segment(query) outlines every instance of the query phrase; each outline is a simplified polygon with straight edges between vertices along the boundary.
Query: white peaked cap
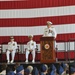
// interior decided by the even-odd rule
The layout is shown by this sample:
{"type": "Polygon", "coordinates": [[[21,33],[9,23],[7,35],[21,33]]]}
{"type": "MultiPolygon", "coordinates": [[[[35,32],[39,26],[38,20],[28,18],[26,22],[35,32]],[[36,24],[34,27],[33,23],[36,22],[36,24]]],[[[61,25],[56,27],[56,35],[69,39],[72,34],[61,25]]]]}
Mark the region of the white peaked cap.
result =
{"type": "Polygon", "coordinates": [[[33,37],[33,35],[29,35],[28,37],[33,37]]]}
{"type": "Polygon", "coordinates": [[[10,39],[14,39],[14,37],[12,36],[10,36],[10,39]]]}
{"type": "Polygon", "coordinates": [[[54,24],[50,21],[47,21],[48,24],[54,24]]]}

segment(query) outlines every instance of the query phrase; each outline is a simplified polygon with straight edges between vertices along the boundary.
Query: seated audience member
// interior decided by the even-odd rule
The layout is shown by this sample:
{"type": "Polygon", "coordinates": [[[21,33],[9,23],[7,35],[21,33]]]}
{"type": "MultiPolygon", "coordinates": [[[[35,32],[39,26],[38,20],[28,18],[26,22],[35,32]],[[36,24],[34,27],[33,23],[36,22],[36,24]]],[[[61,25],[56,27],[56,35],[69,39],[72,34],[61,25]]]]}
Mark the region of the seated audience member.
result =
{"type": "Polygon", "coordinates": [[[16,74],[12,71],[10,71],[6,74],[9,75],[14,75],[16,74]]]}
{"type": "Polygon", "coordinates": [[[17,73],[16,75],[23,75],[21,73],[17,73]]]}
{"type": "Polygon", "coordinates": [[[26,68],[24,71],[24,75],[29,75],[30,72],[29,69],[26,68]]]}
{"type": "Polygon", "coordinates": [[[48,65],[46,64],[44,64],[47,70],[48,72],[48,65]]]}
{"type": "Polygon", "coordinates": [[[29,65],[27,68],[29,71],[30,72],[29,75],[32,75],[33,67],[34,66],[29,65]]]}
{"type": "Polygon", "coordinates": [[[54,64],[51,64],[50,69],[50,74],[52,75],[54,72],[54,75],[56,75],[58,73],[56,72],[57,70],[54,64]]]}
{"type": "Polygon", "coordinates": [[[7,66],[6,71],[6,75],[9,73],[7,72],[13,71],[11,67],[7,66]]]}
{"type": "Polygon", "coordinates": [[[66,73],[67,75],[69,71],[69,65],[64,63],[61,63],[61,65],[66,73]]]}
{"type": "Polygon", "coordinates": [[[48,74],[48,70],[46,64],[42,64],[41,69],[41,75],[47,75],[48,74]]]}
{"type": "Polygon", "coordinates": [[[67,67],[65,63],[61,63],[61,65],[65,71],[67,68],[67,67]]]}
{"type": "Polygon", "coordinates": [[[6,53],[7,59],[8,64],[10,62],[9,55],[11,52],[12,58],[11,63],[15,62],[14,61],[15,54],[17,47],[17,42],[14,41],[14,37],[10,37],[10,42],[8,42],[8,48],[6,53]]]}
{"type": "Polygon", "coordinates": [[[19,73],[23,75],[24,75],[24,67],[21,65],[17,67],[16,70],[16,74],[19,73]]]}
{"type": "Polygon", "coordinates": [[[71,65],[69,72],[70,70],[70,75],[75,75],[75,67],[72,67],[71,65]]]}
{"type": "Polygon", "coordinates": [[[14,72],[16,75],[16,68],[21,65],[20,64],[20,63],[17,62],[14,67],[14,72]]]}
{"type": "Polygon", "coordinates": [[[48,74],[51,75],[56,75],[55,70],[53,70],[48,74]]]}
{"type": "Polygon", "coordinates": [[[51,65],[51,70],[57,71],[56,70],[56,68],[54,64],[51,65]]]}
{"type": "Polygon", "coordinates": [[[6,75],[6,72],[7,64],[2,64],[1,68],[2,72],[1,71],[0,75],[6,75]]]}
{"type": "Polygon", "coordinates": [[[26,61],[25,61],[27,64],[28,60],[28,56],[31,51],[33,58],[32,62],[35,62],[35,55],[36,43],[37,42],[33,41],[33,35],[29,35],[31,36],[28,36],[30,41],[27,43],[26,56],[26,61]]]}
{"type": "Polygon", "coordinates": [[[66,73],[61,65],[57,68],[57,75],[65,75],[66,73]]]}
{"type": "Polygon", "coordinates": [[[32,75],[39,75],[39,72],[37,68],[35,67],[34,66],[32,73],[32,75]]]}

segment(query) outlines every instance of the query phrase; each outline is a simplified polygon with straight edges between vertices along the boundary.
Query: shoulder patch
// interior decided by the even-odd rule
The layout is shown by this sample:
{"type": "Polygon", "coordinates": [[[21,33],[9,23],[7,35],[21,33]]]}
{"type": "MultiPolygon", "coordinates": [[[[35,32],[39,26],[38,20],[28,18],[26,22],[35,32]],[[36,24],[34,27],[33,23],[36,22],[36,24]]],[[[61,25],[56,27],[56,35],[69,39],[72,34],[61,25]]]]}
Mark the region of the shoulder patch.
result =
{"type": "Polygon", "coordinates": [[[46,27],[45,30],[47,29],[46,27]]]}
{"type": "Polygon", "coordinates": [[[53,28],[55,27],[50,27],[53,28]]]}

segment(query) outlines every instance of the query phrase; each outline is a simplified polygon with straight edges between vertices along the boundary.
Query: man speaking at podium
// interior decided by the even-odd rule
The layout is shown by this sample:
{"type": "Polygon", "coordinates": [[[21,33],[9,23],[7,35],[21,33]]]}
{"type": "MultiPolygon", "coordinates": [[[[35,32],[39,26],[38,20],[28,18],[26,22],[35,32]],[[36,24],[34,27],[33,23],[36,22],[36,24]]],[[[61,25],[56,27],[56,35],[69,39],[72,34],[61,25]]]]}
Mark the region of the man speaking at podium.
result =
{"type": "Polygon", "coordinates": [[[47,22],[47,28],[45,28],[44,32],[44,36],[48,36],[55,37],[56,39],[57,34],[55,29],[52,25],[52,22],[48,21],[47,22]]]}
{"type": "MultiPolygon", "coordinates": [[[[44,35],[42,36],[47,37],[54,37],[56,40],[57,35],[55,28],[52,26],[52,22],[48,21],[47,22],[47,28],[45,28],[44,33],[44,35]]],[[[56,41],[55,42],[55,49],[56,47],[56,41]]]]}

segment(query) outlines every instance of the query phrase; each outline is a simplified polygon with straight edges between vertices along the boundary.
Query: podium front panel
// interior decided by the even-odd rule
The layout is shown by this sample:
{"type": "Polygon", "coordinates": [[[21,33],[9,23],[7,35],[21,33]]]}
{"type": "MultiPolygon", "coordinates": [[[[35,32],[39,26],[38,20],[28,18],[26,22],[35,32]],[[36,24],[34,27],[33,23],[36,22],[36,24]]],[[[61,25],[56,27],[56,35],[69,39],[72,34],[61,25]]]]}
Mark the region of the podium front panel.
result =
{"type": "Polygon", "coordinates": [[[55,56],[54,43],[54,38],[52,37],[42,37],[41,40],[40,44],[41,54],[41,62],[44,63],[50,63],[55,62],[55,56]]]}

